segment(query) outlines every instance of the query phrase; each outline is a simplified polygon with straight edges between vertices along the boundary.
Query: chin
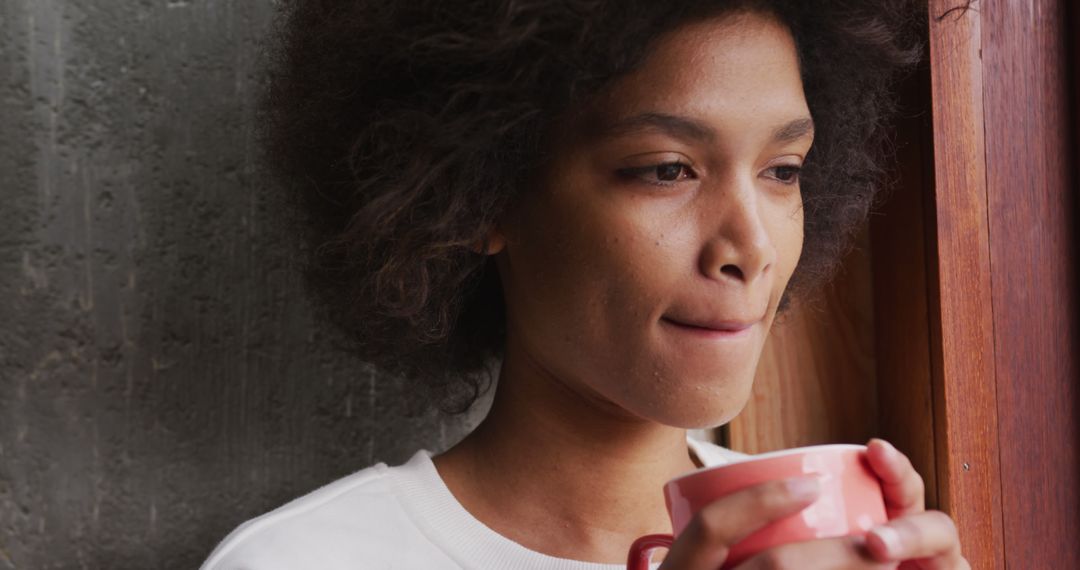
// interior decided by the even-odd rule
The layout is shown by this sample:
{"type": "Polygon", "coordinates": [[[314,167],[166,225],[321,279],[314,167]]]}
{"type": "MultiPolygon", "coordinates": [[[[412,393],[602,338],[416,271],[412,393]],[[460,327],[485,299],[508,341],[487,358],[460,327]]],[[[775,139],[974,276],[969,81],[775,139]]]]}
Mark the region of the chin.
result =
{"type": "Polygon", "coordinates": [[[745,408],[746,400],[736,403],[729,403],[706,410],[688,412],[681,410],[668,414],[663,419],[658,419],[659,423],[672,427],[691,430],[706,429],[713,429],[728,423],[734,419],[745,408]]]}
{"type": "Polygon", "coordinates": [[[718,385],[714,382],[692,384],[678,389],[677,393],[654,394],[632,410],[639,416],[664,425],[685,429],[710,429],[726,424],[736,417],[743,409],[747,403],[751,392],[753,375],[735,382],[728,382],[718,385]]]}

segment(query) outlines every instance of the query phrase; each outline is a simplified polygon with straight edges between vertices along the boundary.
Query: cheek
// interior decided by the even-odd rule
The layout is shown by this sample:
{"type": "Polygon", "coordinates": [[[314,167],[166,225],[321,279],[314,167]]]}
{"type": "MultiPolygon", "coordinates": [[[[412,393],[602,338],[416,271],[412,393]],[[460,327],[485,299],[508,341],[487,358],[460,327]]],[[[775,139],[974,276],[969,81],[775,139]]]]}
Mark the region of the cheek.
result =
{"type": "Polygon", "coordinates": [[[523,260],[531,269],[530,297],[543,312],[538,318],[561,321],[568,333],[576,329],[577,335],[594,337],[588,342],[595,343],[619,333],[626,334],[625,326],[647,320],[664,298],[665,277],[672,275],[671,264],[675,262],[664,244],[671,237],[664,234],[661,224],[633,211],[600,202],[568,201],[536,210],[536,219],[528,224],[528,235],[521,236],[527,243],[523,260]]]}
{"type": "Polygon", "coordinates": [[[804,243],[804,219],[801,198],[799,204],[796,210],[792,215],[792,221],[790,225],[790,243],[786,244],[785,251],[790,268],[787,275],[789,279],[800,257],[804,243]]]}
{"type": "Polygon", "coordinates": [[[533,202],[514,230],[516,246],[508,246],[508,305],[512,315],[511,334],[521,335],[530,352],[564,375],[578,377],[616,376],[615,369],[633,366],[632,361],[647,348],[647,336],[670,294],[677,263],[684,262],[671,253],[671,244],[679,238],[668,231],[670,225],[632,200],[608,200],[596,193],[563,193],[533,202]]]}
{"type": "Polygon", "coordinates": [[[774,287],[779,295],[786,286],[800,258],[804,240],[804,217],[801,197],[797,196],[784,204],[779,204],[775,209],[775,214],[771,216],[770,233],[777,251],[776,265],[777,269],[776,281],[774,287]]]}

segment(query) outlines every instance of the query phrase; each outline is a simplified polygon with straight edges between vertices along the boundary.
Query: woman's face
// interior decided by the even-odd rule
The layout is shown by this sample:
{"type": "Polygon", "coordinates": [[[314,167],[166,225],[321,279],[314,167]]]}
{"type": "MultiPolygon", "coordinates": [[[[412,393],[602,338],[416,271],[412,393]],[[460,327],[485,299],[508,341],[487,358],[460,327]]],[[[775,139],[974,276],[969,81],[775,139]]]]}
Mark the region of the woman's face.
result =
{"type": "Polygon", "coordinates": [[[541,188],[522,197],[499,226],[505,244],[497,257],[508,308],[508,357],[614,412],[678,427],[715,426],[729,421],[745,405],[762,349],[783,292],[800,256],[804,224],[797,172],[811,146],[813,130],[802,87],[794,43],[787,29],[766,15],[742,13],[683,26],[660,39],[638,70],[615,83],[591,108],[569,124],[558,142],[541,188]]]}

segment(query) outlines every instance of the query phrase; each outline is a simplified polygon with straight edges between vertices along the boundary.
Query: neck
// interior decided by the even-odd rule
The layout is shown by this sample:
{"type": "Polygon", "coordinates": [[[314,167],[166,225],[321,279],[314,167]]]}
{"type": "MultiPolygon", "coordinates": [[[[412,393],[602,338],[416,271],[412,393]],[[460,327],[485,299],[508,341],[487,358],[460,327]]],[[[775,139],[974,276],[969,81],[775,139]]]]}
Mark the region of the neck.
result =
{"type": "Polygon", "coordinates": [[[596,562],[623,563],[630,543],[640,535],[671,531],[661,490],[664,482],[695,467],[686,447],[686,431],[631,416],[597,396],[572,387],[520,355],[508,349],[492,408],[484,422],[469,437],[434,461],[442,477],[461,504],[487,526],[526,547],[556,557],[596,562]]]}

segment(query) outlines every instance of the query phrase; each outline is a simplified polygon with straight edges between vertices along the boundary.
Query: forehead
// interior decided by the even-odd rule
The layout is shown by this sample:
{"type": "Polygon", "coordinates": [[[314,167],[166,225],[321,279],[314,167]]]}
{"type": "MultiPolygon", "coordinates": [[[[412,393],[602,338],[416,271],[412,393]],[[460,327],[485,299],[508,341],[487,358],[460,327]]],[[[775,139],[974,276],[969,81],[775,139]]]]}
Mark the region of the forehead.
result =
{"type": "Polygon", "coordinates": [[[688,116],[706,122],[721,132],[733,129],[744,131],[750,122],[767,130],[809,114],[803,91],[795,43],[787,28],[770,15],[751,12],[743,12],[714,17],[682,26],[660,37],[651,48],[641,65],[631,73],[615,82],[593,105],[588,123],[590,130],[599,129],[633,116],[654,113],[688,116]]]}

